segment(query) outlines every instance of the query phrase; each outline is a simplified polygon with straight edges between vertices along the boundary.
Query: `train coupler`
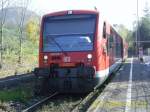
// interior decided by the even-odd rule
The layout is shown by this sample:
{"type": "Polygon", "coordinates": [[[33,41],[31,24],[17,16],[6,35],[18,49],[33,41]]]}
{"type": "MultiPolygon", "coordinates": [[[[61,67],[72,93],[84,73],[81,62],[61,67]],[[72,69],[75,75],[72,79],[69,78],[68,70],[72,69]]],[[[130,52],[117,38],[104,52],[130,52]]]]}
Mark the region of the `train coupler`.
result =
{"type": "Polygon", "coordinates": [[[50,69],[46,68],[35,68],[34,71],[35,76],[40,77],[46,77],[44,78],[49,77],[50,71],[50,69]]]}

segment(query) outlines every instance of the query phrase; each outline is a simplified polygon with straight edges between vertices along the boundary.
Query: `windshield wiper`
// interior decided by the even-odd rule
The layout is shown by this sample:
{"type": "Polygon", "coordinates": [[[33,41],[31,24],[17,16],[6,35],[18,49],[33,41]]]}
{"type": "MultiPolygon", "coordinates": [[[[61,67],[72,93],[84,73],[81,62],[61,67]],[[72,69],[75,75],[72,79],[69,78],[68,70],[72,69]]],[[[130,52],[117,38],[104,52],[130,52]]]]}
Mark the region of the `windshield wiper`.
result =
{"type": "Polygon", "coordinates": [[[61,51],[63,54],[67,56],[67,54],[63,49],[60,44],[56,41],[54,37],[50,35],[47,35],[46,38],[49,38],[47,37],[51,38],[51,39],[57,46],[61,51]]]}

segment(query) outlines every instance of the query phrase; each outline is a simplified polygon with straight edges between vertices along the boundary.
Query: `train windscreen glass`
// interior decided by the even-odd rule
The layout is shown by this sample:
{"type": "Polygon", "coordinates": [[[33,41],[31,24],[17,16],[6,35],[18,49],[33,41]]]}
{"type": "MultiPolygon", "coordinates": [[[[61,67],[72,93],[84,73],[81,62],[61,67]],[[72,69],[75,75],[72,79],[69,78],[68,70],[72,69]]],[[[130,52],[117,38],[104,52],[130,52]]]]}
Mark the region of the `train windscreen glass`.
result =
{"type": "Polygon", "coordinates": [[[43,51],[46,52],[53,52],[70,51],[88,51],[93,50],[93,44],[96,21],[96,15],[92,14],[91,15],[87,15],[83,14],[85,15],[70,15],[60,16],[48,17],[44,18],[43,23],[43,51]]]}

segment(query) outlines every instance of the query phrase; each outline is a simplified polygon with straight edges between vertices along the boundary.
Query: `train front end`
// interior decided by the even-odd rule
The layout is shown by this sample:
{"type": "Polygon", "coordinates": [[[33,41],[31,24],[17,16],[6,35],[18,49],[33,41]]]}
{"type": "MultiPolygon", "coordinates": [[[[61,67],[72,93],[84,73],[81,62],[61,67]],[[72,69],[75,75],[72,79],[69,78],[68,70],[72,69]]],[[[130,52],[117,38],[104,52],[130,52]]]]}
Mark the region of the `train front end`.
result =
{"type": "Polygon", "coordinates": [[[81,11],[77,10],[79,11],[66,11],[49,14],[44,16],[42,20],[41,29],[40,39],[39,60],[39,67],[35,69],[35,74],[40,77],[43,77],[47,80],[45,80],[48,84],[49,89],[53,91],[66,92],[75,92],[80,93],[92,91],[97,84],[99,80],[94,78],[94,77],[96,70],[96,56],[95,52],[96,44],[97,28],[98,12],[96,11],[81,11]]]}

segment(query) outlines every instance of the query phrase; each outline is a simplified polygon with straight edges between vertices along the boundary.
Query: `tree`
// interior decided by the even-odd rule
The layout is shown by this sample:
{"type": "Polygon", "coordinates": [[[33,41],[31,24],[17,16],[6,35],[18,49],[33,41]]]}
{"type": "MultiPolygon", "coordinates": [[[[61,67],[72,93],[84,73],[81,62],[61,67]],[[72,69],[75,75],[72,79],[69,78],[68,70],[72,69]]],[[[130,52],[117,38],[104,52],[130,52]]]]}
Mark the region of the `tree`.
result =
{"type": "Polygon", "coordinates": [[[0,52],[1,50],[0,54],[1,52],[0,56],[0,60],[1,60],[0,64],[0,68],[2,68],[3,58],[3,29],[5,21],[6,14],[6,10],[3,9],[7,7],[8,7],[9,3],[9,0],[1,0],[0,7],[0,52]]]}
{"type": "Polygon", "coordinates": [[[150,19],[146,17],[145,19],[145,17],[141,19],[143,20],[140,21],[140,25],[138,29],[139,33],[138,41],[139,41],[143,42],[140,44],[145,48],[150,47],[149,43],[150,45],[150,19]]]}
{"type": "Polygon", "coordinates": [[[28,39],[32,41],[34,43],[36,43],[38,39],[39,33],[39,22],[36,18],[32,18],[27,22],[26,27],[26,31],[28,39]]]}
{"type": "Polygon", "coordinates": [[[24,23],[26,11],[28,6],[29,0],[22,0],[20,4],[22,7],[21,14],[20,18],[21,16],[19,23],[18,21],[18,25],[19,39],[19,51],[18,56],[19,54],[18,58],[18,62],[21,63],[21,59],[22,47],[23,31],[24,29],[24,23]]]}
{"type": "Polygon", "coordinates": [[[144,11],[144,17],[148,17],[149,19],[150,15],[150,12],[148,2],[146,2],[145,5],[145,7],[143,11],[144,11]]]}
{"type": "Polygon", "coordinates": [[[118,32],[123,38],[123,39],[127,41],[127,38],[129,31],[125,26],[121,24],[121,25],[118,26],[118,32]]]}
{"type": "Polygon", "coordinates": [[[148,3],[147,5],[146,3],[144,11],[144,16],[140,19],[139,23],[139,27],[137,28],[136,32],[138,32],[138,41],[140,42],[140,46],[144,47],[142,48],[146,48],[150,47],[150,11],[148,7],[148,3]]]}

